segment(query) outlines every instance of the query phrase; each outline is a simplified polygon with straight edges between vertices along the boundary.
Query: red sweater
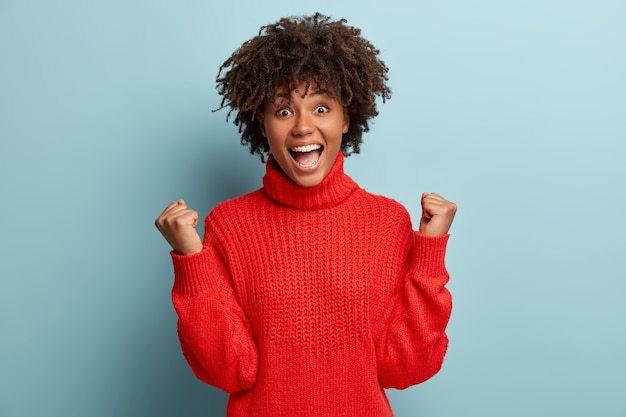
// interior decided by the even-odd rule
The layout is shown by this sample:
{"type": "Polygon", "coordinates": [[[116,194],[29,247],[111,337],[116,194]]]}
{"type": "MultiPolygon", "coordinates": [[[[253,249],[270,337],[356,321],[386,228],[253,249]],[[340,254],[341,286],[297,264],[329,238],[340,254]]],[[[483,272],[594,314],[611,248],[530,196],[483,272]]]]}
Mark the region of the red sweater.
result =
{"type": "Polygon", "coordinates": [[[407,211],[397,201],[368,193],[343,172],[343,156],[341,152],[329,175],[317,187],[301,188],[285,176],[270,155],[263,188],[218,205],[206,218],[203,252],[183,257],[172,253],[175,274],[173,302],[179,318],[178,331],[183,353],[198,378],[230,393],[228,417],[260,416],[371,417],[393,416],[383,388],[405,388],[426,380],[440,370],[448,342],[445,330],[451,311],[451,297],[445,286],[449,278],[444,263],[447,236],[425,237],[414,231],[407,211]]]}

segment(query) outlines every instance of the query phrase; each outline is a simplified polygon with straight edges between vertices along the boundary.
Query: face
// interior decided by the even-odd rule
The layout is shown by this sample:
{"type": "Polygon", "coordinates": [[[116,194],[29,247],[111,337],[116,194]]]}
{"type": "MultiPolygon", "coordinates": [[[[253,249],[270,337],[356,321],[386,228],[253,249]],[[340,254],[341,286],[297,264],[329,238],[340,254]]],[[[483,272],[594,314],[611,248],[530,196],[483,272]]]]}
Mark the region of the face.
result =
{"type": "Polygon", "coordinates": [[[312,84],[305,98],[300,96],[305,89],[305,83],[301,82],[295,91],[287,91],[287,87],[278,87],[274,102],[268,102],[260,115],[259,121],[262,134],[267,138],[271,154],[288,177],[300,186],[307,187],[318,185],[330,171],[340,150],[343,135],[348,131],[349,123],[348,116],[339,102],[320,91],[312,84]]]}

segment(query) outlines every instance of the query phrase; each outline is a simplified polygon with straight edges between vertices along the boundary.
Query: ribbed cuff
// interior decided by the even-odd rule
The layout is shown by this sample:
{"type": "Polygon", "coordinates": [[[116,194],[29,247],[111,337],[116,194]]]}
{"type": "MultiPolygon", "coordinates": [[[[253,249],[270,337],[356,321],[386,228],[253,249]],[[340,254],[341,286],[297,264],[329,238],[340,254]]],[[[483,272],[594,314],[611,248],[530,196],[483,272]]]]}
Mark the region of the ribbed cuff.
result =
{"type": "Polygon", "coordinates": [[[430,276],[440,276],[448,274],[445,264],[445,257],[448,240],[450,236],[449,234],[438,236],[424,236],[419,232],[415,232],[415,253],[416,271],[419,275],[430,276]]]}
{"type": "Polygon", "coordinates": [[[172,251],[170,254],[172,258],[174,270],[174,277],[173,291],[182,294],[195,294],[205,292],[211,288],[211,283],[209,282],[210,272],[210,257],[208,248],[204,247],[202,251],[198,253],[190,255],[179,255],[172,251]]]}

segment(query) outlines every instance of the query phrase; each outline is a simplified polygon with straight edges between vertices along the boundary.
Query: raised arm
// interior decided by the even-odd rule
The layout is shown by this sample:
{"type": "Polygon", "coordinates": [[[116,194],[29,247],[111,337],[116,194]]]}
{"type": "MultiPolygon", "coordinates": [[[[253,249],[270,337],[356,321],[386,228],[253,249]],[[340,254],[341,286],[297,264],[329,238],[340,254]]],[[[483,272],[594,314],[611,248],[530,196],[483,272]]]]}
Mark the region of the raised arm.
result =
{"type": "Polygon", "coordinates": [[[441,368],[448,344],[448,339],[445,331],[450,317],[452,306],[451,296],[445,286],[450,278],[445,266],[445,256],[449,229],[456,211],[456,205],[435,194],[424,194],[422,196],[422,206],[423,210],[419,232],[408,230],[403,232],[412,234],[412,244],[406,253],[406,259],[401,274],[402,285],[390,304],[386,316],[386,324],[381,332],[376,345],[379,379],[384,387],[401,389],[423,382],[437,373],[441,368]]]}
{"type": "Polygon", "coordinates": [[[195,374],[200,380],[230,393],[248,389],[255,384],[258,368],[258,350],[254,342],[250,324],[237,300],[229,273],[208,225],[205,229],[204,239],[197,251],[194,236],[197,214],[185,206],[183,201],[171,204],[157,220],[157,225],[173,248],[171,254],[173,262],[175,279],[172,291],[172,300],[178,316],[178,333],[183,353],[195,374]],[[188,255],[180,248],[189,248],[188,255]]]}

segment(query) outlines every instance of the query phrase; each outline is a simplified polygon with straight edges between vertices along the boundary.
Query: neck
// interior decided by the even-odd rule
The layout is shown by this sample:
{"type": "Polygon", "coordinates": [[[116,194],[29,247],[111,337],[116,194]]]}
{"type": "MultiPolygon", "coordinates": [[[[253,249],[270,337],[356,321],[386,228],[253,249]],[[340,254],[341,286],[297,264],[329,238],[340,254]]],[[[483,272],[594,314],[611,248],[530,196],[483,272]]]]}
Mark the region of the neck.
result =
{"type": "Polygon", "coordinates": [[[263,179],[264,188],[269,196],[279,203],[290,207],[302,210],[318,210],[332,207],[344,201],[358,186],[350,177],[345,174],[343,169],[344,157],[340,151],[332,168],[320,184],[310,187],[302,187],[291,180],[282,170],[271,154],[268,159],[266,169],[266,174],[263,179]]]}

